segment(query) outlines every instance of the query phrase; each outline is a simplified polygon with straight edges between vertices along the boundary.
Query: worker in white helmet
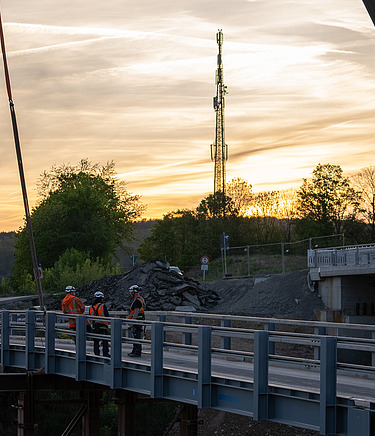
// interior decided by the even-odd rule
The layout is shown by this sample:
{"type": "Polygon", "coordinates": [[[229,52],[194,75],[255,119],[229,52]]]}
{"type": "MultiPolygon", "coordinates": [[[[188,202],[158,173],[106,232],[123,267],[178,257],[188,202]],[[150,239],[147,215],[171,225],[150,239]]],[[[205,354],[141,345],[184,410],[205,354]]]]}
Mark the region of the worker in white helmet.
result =
{"type": "MultiPolygon", "coordinates": [[[[76,295],[76,290],[74,286],[68,285],[65,290],[66,294],[62,302],[62,312],[65,314],[71,314],[77,315],[84,314],[85,307],[83,303],[76,295]]],[[[69,328],[72,330],[76,330],[76,317],[72,318],[69,318],[69,328]]],[[[75,341],[75,335],[72,339],[75,341]]]]}
{"type": "MultiPolygon", "coordinates": [[[[94,295],[94,301],[89,310],[89,315],[99,317],[109,317],[109,313],[107,308],[103,301],[104,299],[104,295],[102,291],[97,291],[94,295]]],[[[91,324],[92,326],[92,332],[96,334],[109,335],[108,321],[104,321],[92,320],[91,324]]],[[[97,338],[94,338],[94,355],[100,355],[100,340],[102,343],[102,348],[103,356],[110,357],[109,352],[109,345],[108,340],[104,339],[101,340],[97,338]]]]}
{"type": "MultiPolygon", "coordinates": [[[[129,289],[130,294],[132,298],[132,302],[128,311],[129,313],[128,319],[141,320],[145,320],[145,301],[140,294],[142,288],[137,285],[132,285],[129,289]]],[[[142,336],[143,326],[138,323],[136,323],[131,326],[134,339],[141,339],[142,336]]],[[[134,357],[141,357],[142,345],[139,343],[134,343],[132,352],[127,355],[134,357]]]]}

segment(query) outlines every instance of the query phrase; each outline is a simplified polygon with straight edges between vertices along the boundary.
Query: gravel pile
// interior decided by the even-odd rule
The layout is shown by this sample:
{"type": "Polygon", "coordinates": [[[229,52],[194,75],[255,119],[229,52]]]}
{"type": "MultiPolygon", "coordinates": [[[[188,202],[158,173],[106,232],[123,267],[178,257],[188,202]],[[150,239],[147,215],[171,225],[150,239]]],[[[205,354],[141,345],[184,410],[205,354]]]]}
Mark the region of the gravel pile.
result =
{"type": "MultiPolygon", "coordinates": [[[[260,317],[270,317],[312,320],[317,319],[313,311],[326,309],[317,292],[311,292],[307,283],[307,270],[290,272],[283,274],[265,274],[249,278],[237,279],[226,279],[208,282],[199,282],[169,270],[169,263],[156,261],[137,265],[124,274],[104,277],[78,289],[78,295],[86,305],[92,304],[94,292],[101,290],[105,296],[105,302],[109,310],[117,311],[129,308],[131,300],[128,290],[131,285],[137,284],[143,288],[142,295],[146,301],[146,309],[150,311],[154,310],[175,311],[191,311],[260,317]]],[[[49,310],[60,309],[61,300],[48,303],[49,310]]]]}
{"type": "Polygon", "coordinates": [[[105,302],[109,310],[125,310],[130,306],[131,300],[130,295],[128,290],[130,286],[136,284],[142,287],[142,295],[146,302],[146,310],[155,310],[172,311],[176,310],[197,311],[206,311],[215,306],[219,299],[217,291],[213,289],[208,289],[196,281],[170,270],[168,263],[156,261],[137,265],[124,274],[104,277],[78,289],[78,294],[81,300],[87,304],[92,304],[94,293],[99,290],[103,292],[105,296],[105,302]]]}
{"type": "Polygon", "coordinates": [[[297,271],[280,274],[275,274],[265,275],[253,278],[239,279],[229,279],[205,283],[206,289],[214,289],[218,292],[220,299],[217,305],[209,311],[224,314],[265,317],[294,318],[308,320],[317,320],[313,311],[326,309],[324,304],[316,292],[311,292],[307,283],[307,270],[305,271],[297,271]]]}

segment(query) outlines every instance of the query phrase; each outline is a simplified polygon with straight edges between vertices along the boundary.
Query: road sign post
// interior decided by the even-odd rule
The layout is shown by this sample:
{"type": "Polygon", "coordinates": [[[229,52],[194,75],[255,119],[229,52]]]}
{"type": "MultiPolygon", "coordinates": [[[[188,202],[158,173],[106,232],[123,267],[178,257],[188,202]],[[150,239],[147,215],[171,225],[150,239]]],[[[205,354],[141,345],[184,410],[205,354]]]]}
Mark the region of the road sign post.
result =
{"type": "Polygon", "coordinates": [[[207,255],[201,257],[201,269],[203,272],[203,281],[205,281],[205,272],[208,271],[208,267],[209,259],[207,255]]]}
{"type": "Polygon", "coordinates": [[[229,236],[224,233],[226,232],[223,232],[220,236],[220,245],[222,254],[223,264],[224,273],[224,277],[227,276],[227,264],[226,253],[229,248],[229,236]]]}

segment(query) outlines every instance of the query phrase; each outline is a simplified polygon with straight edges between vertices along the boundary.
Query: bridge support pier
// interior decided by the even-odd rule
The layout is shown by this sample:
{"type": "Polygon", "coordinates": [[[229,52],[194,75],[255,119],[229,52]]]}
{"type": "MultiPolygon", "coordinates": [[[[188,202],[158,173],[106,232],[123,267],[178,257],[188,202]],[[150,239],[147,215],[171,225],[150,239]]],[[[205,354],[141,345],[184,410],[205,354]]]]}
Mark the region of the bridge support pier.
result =
{"type": "Polygon", "coordinates": [[[135,432],[135,405],[137,397],[137,394],[133,392],[121,390],[116,391],[116,396],[118,399],[118,436],[134,436],[135,432]]]}
{"type": "Polygon", "coordinates": [[[102,391],[84,391],[83,396],[86,402],[87,406],[86,412],[82,418],[82,436],[100,436],[100,400],[102,397],[102,391]]]}
{"type": "Polygon", "coordinates": [[[197,406],[189,404],[182,405],[180,416],[180,436],[198,436],[198,410],[197,406]]]}
{"type": "Polygon", "coordinates": [[[34,399],[33,378],[32,374],[27,374],[27,382],[26,380],[27,387],[25,392],[20,392],[18,402],[18,427],[17,436],[34,436],[35,432],[34,413],[34,399]]]}

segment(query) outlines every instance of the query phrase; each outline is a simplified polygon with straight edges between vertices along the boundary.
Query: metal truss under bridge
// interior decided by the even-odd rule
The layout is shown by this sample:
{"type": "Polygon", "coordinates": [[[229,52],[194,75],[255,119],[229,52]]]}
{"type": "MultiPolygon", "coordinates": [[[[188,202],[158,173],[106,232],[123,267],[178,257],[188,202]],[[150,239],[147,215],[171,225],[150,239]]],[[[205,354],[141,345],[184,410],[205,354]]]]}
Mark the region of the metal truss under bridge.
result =
{"type": "Polygon", "coordinates": [[[341,435],[364,436],[375,434],[375,325],[343,324],[178,312],[148,312],[148,321],[141,321],[146,328],[145,339],[135,340],[129,337],[129,320],[120,318],[125,312],[110,313],[116,317],[106,318],[110,326],[110,335],[105,336],[86,333],[86,321],[95,317],[77,316],[77,332],[67,330],[67,316],[57,312],[13,311],[2,310],[1,315],[1,366],[5,369],[9,367],[64,376],[79,382],[83,381],[101,385],[111,389],[119,389],[205,408],[210,408],[251,417],[256,420],[266,420],[319,431],[321,435],[341,435]],[[93,355],[92,338],[110,340],[110,358],[93,355]],[[136,358],[127,356],[134,342],[141,342],[143,349],[142,358],[136,358]],[[341,356],[357,356],[355,363],[345,363],[341,356]],[[75,334],[75,343],[70,339],[58,339],[67,335],[75,334]]]}

